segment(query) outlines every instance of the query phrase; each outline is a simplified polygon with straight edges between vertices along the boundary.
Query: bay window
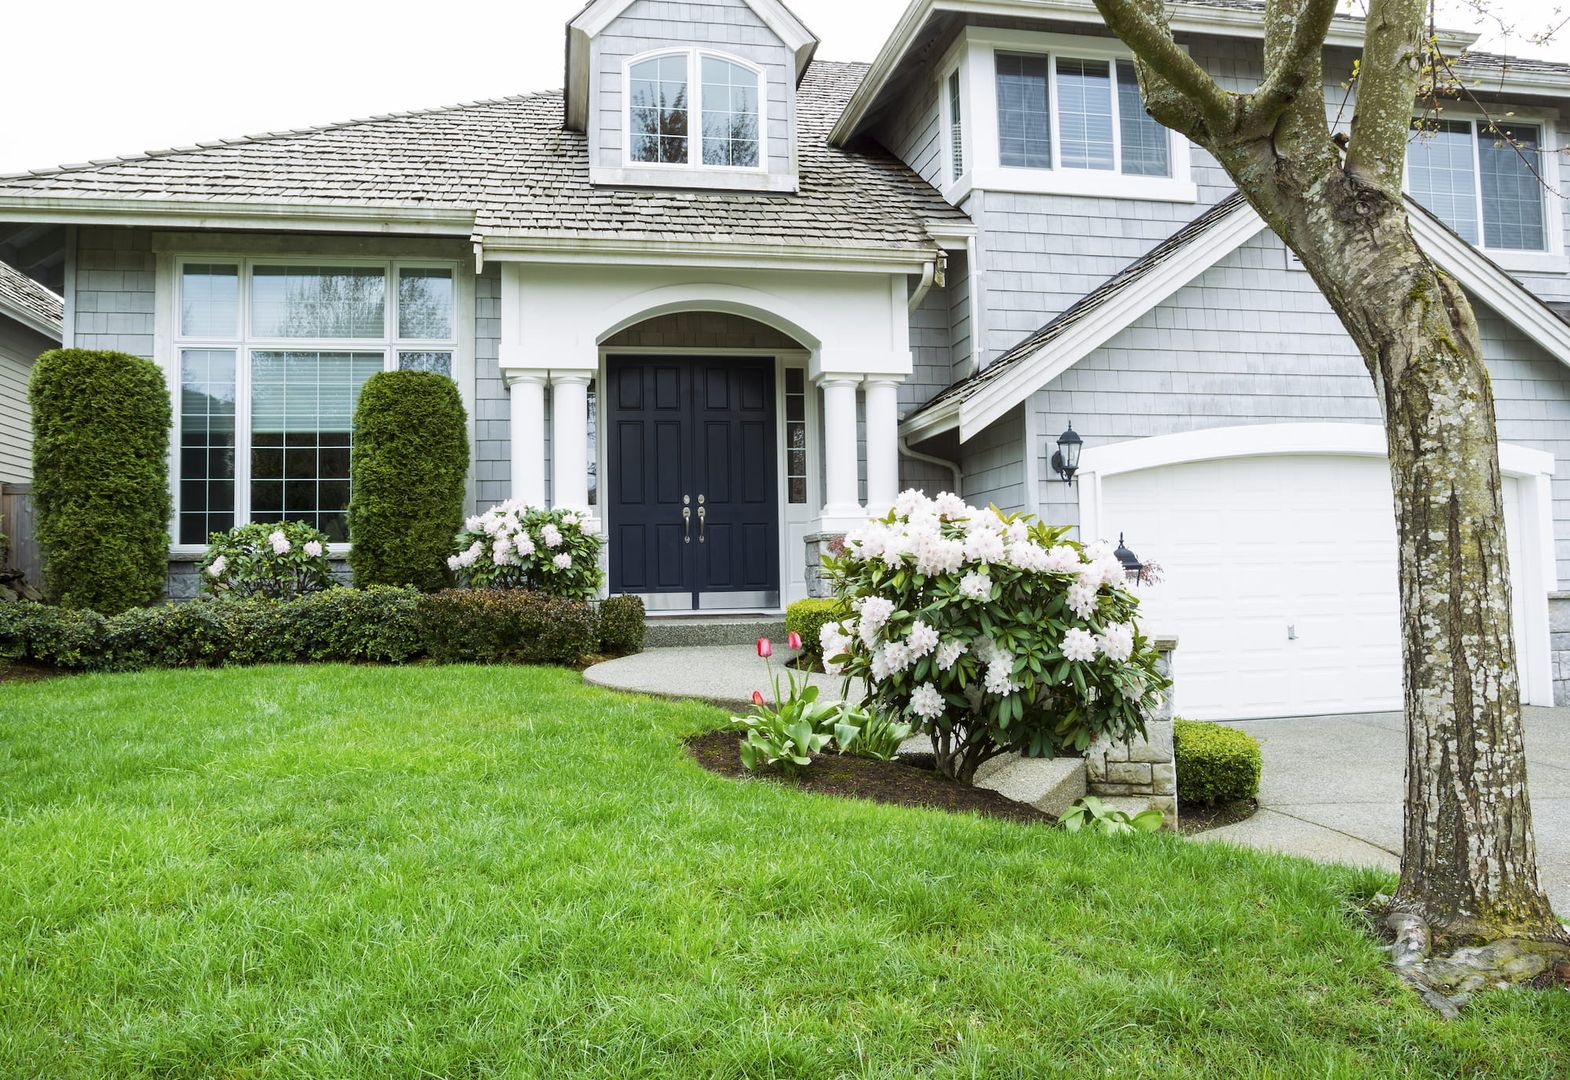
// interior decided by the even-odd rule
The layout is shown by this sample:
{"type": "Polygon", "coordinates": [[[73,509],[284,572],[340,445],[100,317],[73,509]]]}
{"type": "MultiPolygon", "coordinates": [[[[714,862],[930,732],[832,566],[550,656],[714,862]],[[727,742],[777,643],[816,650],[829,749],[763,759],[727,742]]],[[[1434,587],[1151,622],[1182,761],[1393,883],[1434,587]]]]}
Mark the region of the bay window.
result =
{"type": "Polygon", "coordinates": [[[762,167],[764,118],[761,71],[743,61],[704,52],[682,50],[632,61],[626,67],[627,131],[627,160],[629,164],[755,170],[762,167]]]}
{"type": "Polygon", "coordinates": [[[1510,123],[1497,130],[1486,120],[1480,118],[1414,122],[1415,131],[1408,147],[1407,180],[1411,195],[1469,242],[1491,250],[1510,252],[1547,252],[1554,240],[1546,210],[1545,171],[1548,159],[1542,152],[1543,127],[1528,123],[1510,123]]]}
{"type": "Polygon", "coordinates": [[[188,546],[206,544],[210,534],[247,522],[303,521],[323,531],[333,543],[346,543],[353,419],[361,388],[374,372],[403,368],[453,375],[456,350],[456,266],[376,262],[310,263],[237,259],[179,263],[176,338],[179,431],[176,461],[176,543],[188,546]]]}

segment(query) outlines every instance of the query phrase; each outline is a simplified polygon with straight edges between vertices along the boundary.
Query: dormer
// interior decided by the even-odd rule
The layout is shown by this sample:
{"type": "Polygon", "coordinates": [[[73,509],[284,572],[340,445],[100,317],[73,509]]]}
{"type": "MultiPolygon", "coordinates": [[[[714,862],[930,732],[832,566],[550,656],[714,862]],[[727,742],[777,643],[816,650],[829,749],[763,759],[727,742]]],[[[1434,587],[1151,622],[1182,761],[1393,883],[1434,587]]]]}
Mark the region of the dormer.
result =
{"type": "Polygon", "coordinates": [[[798,190],[796,90],[819,40],[777,0],[596,0],[568,24],[565,125],[588,136],[591,182],[597,185],[777,192],[798,190]]]}

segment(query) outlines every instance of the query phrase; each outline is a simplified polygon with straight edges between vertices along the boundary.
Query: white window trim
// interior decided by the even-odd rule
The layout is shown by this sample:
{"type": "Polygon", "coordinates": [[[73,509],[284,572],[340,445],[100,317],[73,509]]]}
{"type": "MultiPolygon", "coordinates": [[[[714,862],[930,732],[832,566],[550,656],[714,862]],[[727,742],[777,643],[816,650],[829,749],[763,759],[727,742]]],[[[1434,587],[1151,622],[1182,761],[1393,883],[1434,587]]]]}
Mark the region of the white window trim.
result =
{"type": "Polygon", "coordinates": [[[591,183],[601,185],[642,186],[680,186],[736,190],[797,191],[798,185],[795,175],[771,171],[769,152],[769,78],[766,68],[737,55],[707,46],[664,47],[632,56],[622,61],[620,118],[622,139],[621,167],[591,167],[591,183]],[[631,99],[632,68],[640,63],[668,56],[682,56],[686,61],[689,96],[688,159],[685,163],[642,162],[632,157],[631,99]],[[759,157],[757,166],[708,165],[702,162],[702,60],[706,56],[746,68],[757,77],[759,116],[759,157]]]}
{"type": "MultiPolygon", "coordinates": [[[[171,395],[172,417],[169,469],[173,510],[169,528],[171,553],[189,555],[206,551],[207,544],[182,544],[179,540],[181,504],[181,427],[182,353],[187,350],[231,350],[235,355],[235,493],[233,514],[236,527],[250,522],[251,354],[272,351],[382,353],[384,371],[397,370],[398,352],[443,351],[453,353],[453,376],[472,418],[473,408],[467,387],[472,386],[472,334],[465,334],[465,298],[473,295],[459,261],[421,258],[373,258],[321,255],[297,256],[264,256],[218,253],[161,256],[158,278],[159,344],[155,349],[171,395]],[[386,272],[387,292],[381,338],[262,338],[252,336],[251,269],[263,265],[322,267],[380,267],[386,272]],[[188,337],[182,334],[180,321],[183,269],[187,263],[236,265],[239,271],[238,326],[234,337],[188,337]],[[447,339],[403,339],[398,337],[398,274],[402,269],[451,269],[454,283],[453,336],[447,339]]],[[[329,554],[344,556],[351,549],[348,543],[329,543],[329,554]]]]}
{"type": "Polygon", "coordinates": [[[1114,167],[1111,171],[1057,167],[1061,148],[1057,110],[1056,64],[1059,55],[1074,59],[1105,60],[1114,65],[1117,60],[1133,60],[1133,53],[1117,40],[1035,32],[970,27],[954,48],[963,67],[965,147],[969,186],[975,189],[1014,193],[1055,194],[1192,203],[1198,200],[1197,187],[1192,178],[1190,142],[1181,134],[1168,130],[1172,177],[1127,176],[1121,172],[1121,121],[1114,68],[1112,91],[1114,167]],[[1045,169],[1002,165],[997,118],[996,55],[998,51],[1049,57],[1049,110],[1054,168],[1045,169]]]}
{"type": "MultiPolygon", "coordinates": [[[[1564,210],[1552,192],[1561,190],[1560,154],[1551,149],[1560,146],[1554,115],[1545,112],[1512,110],[1510,115],[1491,121],[1507,127],[1512,123],[1539,128],[1540,172],[1543,183],[1539,190],[1542,206],[1546,249],[1534,250],[1487,247],[1480,159],[1480,126],[1491,122],[1480,109],[1447,108],[1441,119],[1472,124],[1472,174],[1479,241],[1474,246],[1507,270],[1534,273],[1563,273],[1570,270],[1564,247],[1564,210]]],[[[1410,151],[1403,164],[1403,190],[1410,193],[1410,151]]],[[[1423,137],[1414,131],[1412,138],[1423,137]]]]}
{"type": "Polygon", "coordinates": [[[938,103],[940,129],[941,189],[946,200],[953,205],[960,205],[972,192],[975,161],[972,110],[973,96],[969,82],[969,68],[962,50],[955,49],[947,56],[940,68],[938,103]],[[952,81],[957,73],[959,77],[962,170],[956,175],[953,149],[955,144],[952,117],[952,81]]]}

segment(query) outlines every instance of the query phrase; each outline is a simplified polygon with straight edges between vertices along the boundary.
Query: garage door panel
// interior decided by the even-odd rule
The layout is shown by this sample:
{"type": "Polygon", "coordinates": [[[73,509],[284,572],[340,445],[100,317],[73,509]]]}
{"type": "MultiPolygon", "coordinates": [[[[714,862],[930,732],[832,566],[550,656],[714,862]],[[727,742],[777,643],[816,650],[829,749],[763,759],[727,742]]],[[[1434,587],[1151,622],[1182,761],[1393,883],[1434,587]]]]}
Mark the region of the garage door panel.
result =
{"type": "MultiPolygon", "coordinates": [[[[1163,467],[1107,477],[1102,482],[1100,529],[1111,540],[1123,533],[1131,549],[1163,566],[1164,583],[1142,591],[1145,630],[1179,637],[1175,706],[1183,716],[1223,719],[1401,708],[1401,671],[1397,544],[1388,466],[1382,458],[1320,455],[1238,458],[1163,467]]],[[[1518,562],[1514,480],[1505,487],[1512,565],[1518,562]]]]}

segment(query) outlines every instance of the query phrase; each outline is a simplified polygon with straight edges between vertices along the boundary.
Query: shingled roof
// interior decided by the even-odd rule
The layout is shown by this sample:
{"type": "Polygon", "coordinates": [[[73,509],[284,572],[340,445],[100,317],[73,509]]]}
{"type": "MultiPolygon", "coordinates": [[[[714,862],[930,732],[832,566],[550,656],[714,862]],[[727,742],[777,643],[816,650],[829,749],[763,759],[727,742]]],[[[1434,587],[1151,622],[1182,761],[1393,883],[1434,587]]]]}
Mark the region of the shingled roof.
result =
{"type": "Polygon", "coordinates": [[[587,136],[563,130],[561,92],[533,94],[255,136],[0,177],[0,209],[38,199],[92,200],[374,208],[444,210],[473,215],[475,238],[584,238],[821,248],[931,249],[926,223],[969,220],[894,156],[875,146],[844,150],[828,146],[826,132],[865,72],[865,64],[814,62],[798,89],[800,192],[789,194],[597,187],[590,184],[587,136]]]}
{"type": "Polygon", "coordinates": [[[59,339],[63,325],[64,309],[62,298],[7,264],[0,263],[0,317],[11,317],[46,335],[59,339]]]}

